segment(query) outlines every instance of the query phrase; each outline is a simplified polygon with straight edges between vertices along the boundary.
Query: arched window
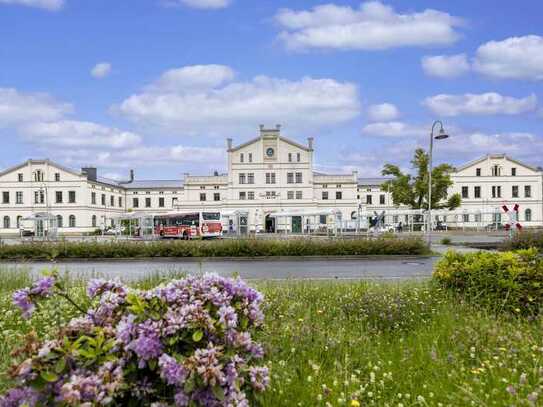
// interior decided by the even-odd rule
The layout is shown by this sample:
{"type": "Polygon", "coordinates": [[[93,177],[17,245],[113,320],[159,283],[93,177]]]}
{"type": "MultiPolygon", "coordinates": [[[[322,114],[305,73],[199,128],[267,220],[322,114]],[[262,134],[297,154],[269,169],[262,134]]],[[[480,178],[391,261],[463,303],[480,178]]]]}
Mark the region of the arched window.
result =
{"type": "Polygon", "coordinates": [[[17,229],[20,229],[21,227],[22,217],[20,214],[18,217],[17,215],[16,221],[17,229]]]}
{"type": "Polygon", "coordinates": [[[97,219],[96,215],[93,215],[92,218],[92,227],[96,227],[97,225],[97,219]]]}
{"type": "Polygon", "coordinates": [[[529,222],[532,221],[532,213],[531,209],[526,209],[525,212],[525,221],[529,222]]]}
{"type": "Polygon", "coordinates": [[[351,214],[351,220],[356,220],[357,218],[357,213],[356,211],[352,211],[351,214]]]}
{"type": "Polygon", "coordinates": [[[74,215],[70,215],[69,218],[69,227],[72,228],[76,227],[76,217],[74,215]]]}
{"type": "Polygon", "coordinates": [[[63,226],[63,217],[61,215],[57,215],[57,226],[58,228],[62,228],[63,226]]]}
{"type": "Polygon", "coordinates": [[[10,217],[8,216],[4,216],[3,221],[3,228],[5,229],[9,229],[10,227],[10,217]]]}

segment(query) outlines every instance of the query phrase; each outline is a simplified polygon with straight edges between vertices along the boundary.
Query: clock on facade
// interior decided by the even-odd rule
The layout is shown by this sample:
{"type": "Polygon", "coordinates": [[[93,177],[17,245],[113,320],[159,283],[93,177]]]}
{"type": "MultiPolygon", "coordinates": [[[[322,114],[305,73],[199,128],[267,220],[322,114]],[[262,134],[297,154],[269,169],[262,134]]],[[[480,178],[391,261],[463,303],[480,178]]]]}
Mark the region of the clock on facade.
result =
{"type": "Polygon", "coordinates": [[[266,155],[269,157],[273,157],[274,153],[274,149],[270,147],[266,149],[266,155]]]}

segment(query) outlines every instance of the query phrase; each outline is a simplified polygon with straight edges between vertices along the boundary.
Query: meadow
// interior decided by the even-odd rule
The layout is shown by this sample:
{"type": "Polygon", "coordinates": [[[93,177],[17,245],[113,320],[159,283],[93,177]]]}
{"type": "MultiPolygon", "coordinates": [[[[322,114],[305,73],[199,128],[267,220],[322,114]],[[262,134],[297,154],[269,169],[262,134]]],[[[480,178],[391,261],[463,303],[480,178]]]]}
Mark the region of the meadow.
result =
{"type": "MultiPolygon", "coordinates": [[[[543,389],[543,317],[523,318],[472,304],[450,291],[440,288],[432,282],[392,284],[325,282],[291,282],[262,282],[254,284],[265,296],[265,324],[257,339],[265,345],[267,362],[271,372],[271,386],[262,399],[263,406],[466,406],[531,406],[540,405],[543,389]]],[[[31,278],[20,270],[0,270],[0,299],[0,394],[9,386],[8,368],[15,361],[10,352],[22,344],[24,336],[33,330],[44,339],[77,313],[62,299],[51,299],[29,320],[24,320],[11,304],[11,294],[15,289],[29,285],[31,278]]],[[[152,275],[136,283],[141,288],[153,287],[174,277],[152,275]]],[[[71,291],[76,298],[83,289],[81,281],[71,280],[71,291]]]]}

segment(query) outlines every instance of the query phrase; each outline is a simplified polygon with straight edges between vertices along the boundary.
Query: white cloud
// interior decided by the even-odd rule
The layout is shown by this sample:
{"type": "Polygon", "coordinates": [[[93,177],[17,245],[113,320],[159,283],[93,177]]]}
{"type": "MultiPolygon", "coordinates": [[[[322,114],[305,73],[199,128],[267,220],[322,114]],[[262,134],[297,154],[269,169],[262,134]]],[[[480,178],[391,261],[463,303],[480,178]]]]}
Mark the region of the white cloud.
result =
{"type": "Polygon", "coordinates": [[[462,20],[446,13],[431,9],[407,14],[399,14],[393,8],[378,1],[370,1],[361,4],[358,10],[348,6],[341,6],[334,4],[329,4],[317,6],[310,10],[296,11],[289,9],[283,9],[278,12],[275,18],[279,25],[284,29],[279,36],[289,49],[298,50],[315,48],[320,49],[340,49],[379,50],[399,47],[414,46],[448,45],[453,43],[460,37],[455,28],[462,25],[462,20]]]}
{"type": "Polygon", "coordinates": [[[50,10],[54,11],[62,8],[64,4],[64,0],[0,0],[0,4],[17,5],[39,8],[50,10]]]}
{"type": "Polygon", "coordinates": [[[383,103],[379,104],[372,105],[368,107],[368,119],[373,122],[385,122],[395,120],[401,115],[398,109],[394,104],[387,103],[383,103]]]}
{"type": "Polygon", "coordinates": [[[445,78],[450,78],[457,77],[468,72],[471,68],[466,54],[459,54],[457,55],[452,55],[426,56],[422,58],[422,66],[424,71],[427,75],[445,78]]]}
{"type": "Polygon", "coordinates": [[[362,128],[362,133],[368,136],[393,138],[408,137],[418,137],[429,134],[430,130],[424,126],[414,125],[398,121],[394,121],[390,122],[378,122],[369,124],[362,128]]]}
{"type": "Polygon", "coordinates": [[[235,74],[230,67],[222,65],[195,65],[169,70],[162,74],[160,78],[153,84],[148,87],[147,91],[164,92],[182,92],[189,89],[208,89],[213,88],[230,81],[234,78],[235,74]]]}
{"type": "Polygon", "coordinates": [[[508,38],[502,41],[490,41],[480,46],[477,51],[474,60],[473,66],[476,71],[488,76],[501,79],[516,79],[543,80],[543,37],[535,35],[508,38]]]}
{"type": "Polygon", "coordinates": [[[44,93],[24,93],[12,88],[0,88],[0,127],[14,125],[36,121],[43,121],[58,120],[66,114],[72,112],[74,108],[70,104],[57,101],[49,95],[44,93]]]}
{"type": "Polygon", "coordinates": [[[260,123],[288,123],[290,128],[299,128],[316,127],[345,122],[357,116],[360,110],[357,87],[353,84],[338,82],[332,79],[315,79],[308,77],[295,81],[259,76],[245,82],[231,81],[233,74],[227,67],[218,68],[213,64],[209,67],[185,67],[177,70],[169,71],[156,82],[145,87],[142,92],[129,97],[113,110],[141,123],[161,126],[175,131],[192,132],[208,134],[250,128],[260,123]],[[214,75],[207,74],[214,71],[214,75]]]}
{"type": "Polygon", "coordinates": [[[106,62],[102,62],[97,64],[93,67],[91,71],[91,75],[95,78],[100,79],[105,77],[109,75],[112,67],[110,63],[106,62]]]}
{"type": "Polygon", "coordinates": [[[105,126],[90,122],[66,120],[51,122],[40,122],[32,123],[22,126],[19,130],[26,140],[43,147],[59,147],[76,148],[80,147],[121,149],[134,147],[140,144],[142,140],[140,136],[136,134],[105,126]]]}
{"type": "Polygon", "coordinates": [[[183,5],[194,8],[203,9],[213,9],[226,8],[231,4],[231,0],[170,0],[167,4],[176,5],[183,5]]]}
{"type": "Polygon", "coordinates": [[[503,96],[497,93],[492,92],[481,94],[470,94],[458,95],[442,94],[431,97],[425,99],[424,104],[434,113],[441,116],[456,116],[464,114],[473,115],[514,115],[533,111],[537,109],[537,98],[533,94],[524,98],[516,98],[507,96],[503,96]]]}

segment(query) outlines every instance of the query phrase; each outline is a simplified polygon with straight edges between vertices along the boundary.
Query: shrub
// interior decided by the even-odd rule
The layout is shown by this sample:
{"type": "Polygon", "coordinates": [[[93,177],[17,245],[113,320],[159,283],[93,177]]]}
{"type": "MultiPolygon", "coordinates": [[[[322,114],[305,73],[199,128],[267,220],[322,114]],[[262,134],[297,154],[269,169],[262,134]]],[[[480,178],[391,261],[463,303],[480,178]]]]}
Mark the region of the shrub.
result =
{"type": "Polygon", "coordinates": [[[451,243],[451,239],[447,237],[445,237],[441,239],[441,244],[444,245],[450,245],[451,243]]]}
{"type": "Polygon", "coordinates": [[[433,276],[435,280],[444,286],[454,290],[477,303],[491,308],[498,311],[502,310],[525,315],[533,315],[538,313],[543,303],[543,260],[536,249],[528,249],[515,252],[496,253],[492,252],[483,252],[463,254],[451,251],[447,252],[437,264],[433,276]]]}
{"type": "Polygon", "coordinates": [[[35,406],[123,405],[164,407],[169,406],[251,406],[268,385],[268,369],[257,365],[263,354],[262,346],[251,339],[251,332],[262,326],[261,294],[241,281],[208,275],[177,280],[147,291],[130,289],[114,281],[94,280],[89,283],[86,293],[91,304],[87,310],[72,300],[60,280],[53,274],[35,283],[32,287],[14,292],[13,299],[25,317],[30,317],[42,298],[58,295],[67,299],[82,312],[81,316],[72,320],[51,339],[40,341],[32,334],[19,354],[24,358],[11,372],[18,385],[0,398],[0,406],[35,406]]]}
{"type": "Polygon", "coordinates": [[[307,256],[362,255],[419,255],[428,253],[427,245],[420,239],[395,239],[377,238],[379,239],[331,240],[312,240],[308,239],[274,240],[243,239],[211,241],[171,241],[137,242],[120,241],[108,242],[74,242],[40,243],[12,245],[0,245],[0,259],[47,259],[70,258],[123,258],[176,257],[180,258],[189,257],[238,257],[281,256],[307,256]]]}
{"type": "Polygon", "coordinates": [[[538,248],[539,250],[543,250],[543,231],[524,231],[515,234],[512,238],[507,240],[502,244],[501,249],[506,251],[507,250],[515,250],[533,248],[538,248]]]}

